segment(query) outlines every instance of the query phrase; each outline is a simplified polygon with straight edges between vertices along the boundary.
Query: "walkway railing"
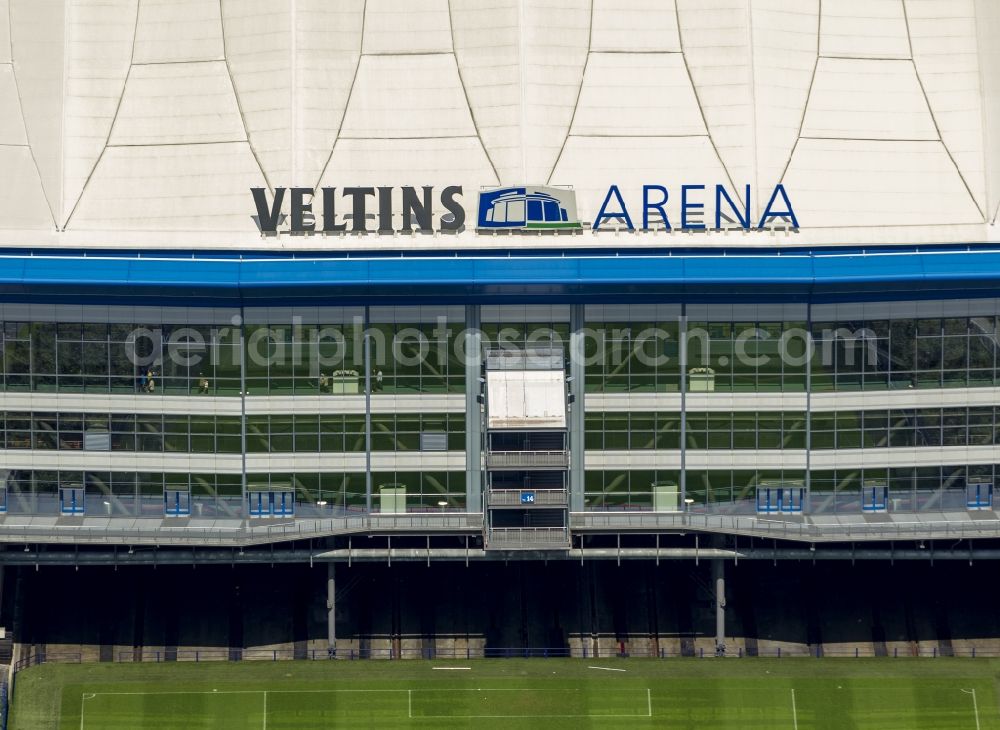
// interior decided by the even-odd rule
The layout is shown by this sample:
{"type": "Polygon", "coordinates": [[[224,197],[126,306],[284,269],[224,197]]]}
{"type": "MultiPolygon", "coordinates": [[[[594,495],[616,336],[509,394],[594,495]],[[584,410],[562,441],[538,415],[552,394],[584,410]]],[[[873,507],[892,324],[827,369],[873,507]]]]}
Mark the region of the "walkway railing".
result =
{"type": "MultiPolygon", "coordinates": [[[[443,507],[438,510],[394,514],[360,513],[322,519],[284,518],[277,520],[192,520],[181,523],[168,519],[110,519],[90,516],[57,522],[54,517],[8,515],[0,524],[0,543],[29,544],[36,543],[138,546],[149,545],[192,547],[241,547],[321,537],[370,533],[409,533],[421,535],[479,533],[483,527],[483,513],[454,512],[443,507]]],[[[793,516],[696,512],[655,512],[648,508],[629,510],[572,512],[569,525],[574,532],[698,531],[814,542],[1000,538],[1000,521],[995,512],[892,513],[869,516],[860,514],[818,515],[806,514],[793,516]]],[[[507,533],[516,544],[533,535],[542,543],[569,541],[563,528],[496,528],[518,530],[510,533],[497,532],[497,540],[504,540],[507,533]],[[558,539],[537,531],[558,529],[558,539]]],[[[565,505],[564,497],[549,494],[552,490],[497,490],[502,496],[485,495],[486,500],[519,500],[522,491],[534,492],[536,504],[565,505]]]]}
{"type": "Polygon", "coordinates": [[[0,526],[0,542],[95,543],[101,544],[142,545],[222,546],[251,545],[321,536],[379,531],[456,532],[479,531],[482,527],[482,513],[448,512],[442,511],[389,514],[358,514],[353,516],[324,519],[284,519],[279,522],[235,521],[228,525],[176,525],[167,520],[115,520],[116,525],[99,518],[93,520],[102,524],[55,524],[50,521],[19,524],[8,522],[0,526]]]}
{"type": "Polygon", "coordinates": [[[487,467],[492,469],[499,468],[524,468],[528,469],[547,468],[555,468],[564,469],[568,467],[569,461],[568,451],[561,450],[559,451],[537,451],[507,452],[493,451],[487,452],[486,459],[487,467]]]}
{"type": "Polygon", "coordinates": [[[1000,537],[1000,519],[941,519],[931,520],[909,519],[887,519],[877,522],[867,522],[860,518],[847,522],[825,521],[821,523],[811,522],[799,517],[793,520],[783,520],[779,517],[722,515],[690,513],[660,513],[648,511],[644,512],[580,512],[571,514],[571,527],[575,530],[693,530],[814,542],[856,540],[958,539],[1000,537]]]}
{"type": "Polygon", "coordinates": [[[560,549],[569,547],[569,531],[563,527],[513,527],[511,528],[492,528],[487,532],[487,549],[525,550],[540,549],[560,549]]]}
{"type": "Polygon", "coordinates": [[[568,502],[568,493],[566,489],[527,489],[489,489],[487,493],[488,505],[492,507],[499,506],[565,506],[568,502]],[[531,495],[528,500],[525,495],[531,495]]]}
{"type": "MultiPolygon", "coordinates": [[[[443,648],[341,647],[337,651],[317,649],[300,652],[290,649],[256,649],[234,648],[121,651],[111,659],[116,663],[226,662],[245,661],[311,661],[376,659],[385,660],[448,660],[548,658],[608,659],[621,658],[653,658],[666,659],[717,658],[716,652],[710,647],[689,645],[682,649],[651,646],[633,646],[618,641],[612,646],[584,642],[578,644],[553,647],[462,647],[443,648]]],[[[724,658],[789,658],[875,658],[888,659],[913,658],[931,659],[942,658],[1000,658],[1000,650],[994,646],[980,646],[944,647],[940,646],[882,647],[867,643],[859,643],[854,646],[839,645],[835,647],[792,645],[754,649],[742,645],[730,647],[724,654],[724,658]]],[[[28,656],[14,665],[15,672],[44,663],[83,663],[81,653],[64,652],[48,653],[44,652],[28,656]]]]}
{"type": "Polygon", "coordinates": [[[486,366],[488,370],[564,370],[564,351],[559,348],[545,348],[541,347],[524,350],[511,350],[494,349],[486,352],[486,366]]]}

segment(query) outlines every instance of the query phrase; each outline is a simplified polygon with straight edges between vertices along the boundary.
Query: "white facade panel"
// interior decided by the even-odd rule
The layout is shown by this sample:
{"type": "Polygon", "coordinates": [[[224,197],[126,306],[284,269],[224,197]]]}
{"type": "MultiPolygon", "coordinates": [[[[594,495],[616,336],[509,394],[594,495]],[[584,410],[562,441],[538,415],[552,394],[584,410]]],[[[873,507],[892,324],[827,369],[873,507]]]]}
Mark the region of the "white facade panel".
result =
{"type": "Polygon", "coordinates": [[[488,428],[500,429],[566,428],[566,404],[565,373],[561,371],[508,370],[487,372],[488,428]]]}
{"type": "Polygon", "coordinates": [[[908,60],[831,59],[820,57],[803,125],[802,136],[815,138],[881,140],[935,140],[939,137],[913,63],[908,60]]]}
{"type": "MultiPolygon", "coordinates": [[[[62,0],[10,0],[10,49],[21,102],[21,109],[34,163],[50,210],[60,211],[62,198],[62,165],[63,151],[62,120],[65,109],[64,80],[66,54],[65,19],[66,8],[62,0]]],[[[28,185],[33,187],[30,176],[28,185]]],[[[20,215],[12,211],[13,216],[20,215]]]]}
{"type": "Polygon", "coordinates": [[[570,134],[600,136],[680,136],[705,135],[707,132],[682,54],[591,53],[570,134]]]}
{"type": "Polygon", "coordinates": [[[365,13],[364,54],[413,54],[450,52],[452,48],[448,0],[367,0],[365,13]]]}
{"type": "MultiPolygon", "coordinates": [[[[755,184],[766,188],[781,180],[797,140],[817,61],[817,45],[819,21],[819,0],[759,0],[751,3],[751,23],[753,42],[753,79],[756,170],[755,184]]],[[[759,216],[766,201],[754,201],[754,212],[759,216]]]]}
{"type": "Polygon", "coordinates": [[[21,113],[20,102],[12,65],[3,63],[0,67],[0,145],[7,146],[26,146],[28,142],[21,113]]]}
{"type": "Polygon", "coordinates": [[[860,58],[908,58],[910,54],[904,4],[903,0],[823,0],[820,48],[821,55],[860,58]]]}
{"type": "Polygon", "coordinates": [[[931,224],[938,223],[976,223],[982,217],[943,145],[937,141],[882,141],[810,139],[799,141],[785,178],[785,184],[796,191],[797,214],[814,225],[827,227],[931,224]]]}
{"type": "MultiPolygon", "coordinates": [[[[586,221],[591,221],[601,207],[611,184],[617,184],[637,227],[642,225],[642,189],[644,184],[662,184],[668,187],[671,180],[684,180],[692,184],[710,185],[727,178],[725,172],[708,136],[693,137],[620,138],[612,148],[606,139],[595,137],[570,137],[552,179],[553,184],[576,184],[578,209],[586,221]]],[[[680,185],[673,185],[665,207],[671,224],[680,227],[680,185]]],[[[697,194],[700,201],[707,201],[711,192],[702,191],[697,194]]],[[[608,211],[618,210],[618,206],[611,206],[608,211]]]]}
{"type": "Polygon", "coordinates": [[[224,46],[220,8],[222,3],[212,0],[141,0],[135,35],[134,63],[166,63],[190,61],[220,60],[224,58],[224,46]]]}
{"type": "Polygon", "coordinates": [[[701,111],[707,125],[713,146],[724,167],[725,175],[717,181],[730,183],[740,201],[745,197],[745,184],[754,184],[754,133],[755,105],[753,100],[751,38],[748,10],[752,4],[739,0],[677,0],[679,13],[681,42],[687,67],[694,85],[701,111]]]}
{"type": "Polygon", "coordinates": [[[925,0],[906,5],[914,63],[940,135],[980,207],[986,209],[986,180],[983,118],[983,90],[980,79],[980,62],[976,46],[968,41],[977,33],[974,0],[925,0]]]}
{"type": "Polygon", "coordinates": [[[11,62],[11,47],[10,38],[9,15],[10,11],[9,6],[10,0],[0,0],[0,64],[11,62]]]}
{"type": "Polygon", "coordinates": [[[341,133],[341,138],[411,138],[475,136],[475,130],[459,76],[455,58],[452,54],[363,56],[341,133]]]}
{"type": "Polygon", "coordinates": [[[985,158],[987,166],[987,218],[996,227],[1000,213],[1000,43],[995,42],[1000,35],[1000,4],[989,0],[975,0],[975,13],[981,83],[981,95],[984,112],[983,119],[985,126],[985,158]]]}
{"type": "Polygon", "coordinates": [[[351,180],[352,184],[376,186],[393,176],[414,185],[449,185],[459,176],[486,184],[495,179],[492,169],[479,141],[475,136],[416,139],[343,139],[337,144],[321,184],[334,186],[345,180],[351,180]]]}
{"type": "Polygon", "coordinates": [[[246,136],[233,87],[224,61],[209,62],[157,64],[134,67],[129,76],[109,141],[109,146],[139,146],[191,144],[246,141],[246,136]]]}
{"type": "Polygon", "coordinates": [[[681,52],[677,21],[677,9],[674,0],[593,0],[593,29],[591,39],[591,51],[636,52],[681,52]]]}
{"type": "Polygon", "coordinates": [[[292,152],[292,121],[296,119],[300,100],[291,87],[296,76],[293,72],[298,61],[292,54],[293,42],[291,25],[294,20],[289,1],[275,2],[271,0],[245,0],[239,3],[222,2],[222,22],[226,63],[225,72],[230,75],[242,110],[242,122],[270,180],[288,180],[290,185],[312,185],[318,176],[318,170],[312,172],[308,182],[293,175],[292,152]]]}
{"type": "MultiPolygon", "coordinates": [[[[133,53],[137,8],[136,0],[110,0],[100,3],[76,0],[68,5],[68,33],[65,96],[63,183],[64,189],[62,210],[58,211],[60,226],[69,217],[106,144],[120,104],[133,53]]],[[[175,118],[183,108],[175,105],[170,111],[175,118]]]]}
{"type": "Polygon", "coordinates": [[[223,474],[240,474],[242,470],[242,456],[238,454],[192,454],[95,451],[91,452],[76,450],[61,451],[45,450],[0,450],[0,468],[23,470],[114,471],[137,471],[183,473],[213,472],[223,474]]]}
{"type": "Polygon", "coordinates": [[[522,72],[521,35],[519,29],[519,0],[459,0],[450,2],[455,54],[472,116],[485,151],[497,172],[492,182],[514,183],[525,178],[525,159],[523,153],[523,135],[522,72]]]}
{"type": "MultiPolygon", "coordinates": [[[[335,4],[324,0],[296,0],[293,29],[296,57],[290,69],[294,74],[292,117],[292,179],[306,185],[315,185],[328,161],[344,117],[351,91],[355,84],[361,50],[365,0],[341,0],[335,4]]],[[[268,101],[261,100],[262,107],[268,101]]]]}
{"type": "Polygon", "coordinates": [[[239,143],[108,148],[96,169],[90,184],[82,197],[74,218],[79,227],[99,228],[111,220],[118,227],[128,230],[188,230],[192,228],[223,231],[256,230],[245,205],[248,188],[264,186],[264,180],[247,143],[239,143]]]}
{"type": "Polygon", "coordinates": [[[520,180],[506,180],[502,182],[556,183],[554,169],[568,134],[579,95],[590,44],[592,7],[589,0],[538,0],[532,3],[521,2],[520,20],[522,71],[519,79],[522,101],[522,141],[524,162],[520,180]]]}
{"type": "Polygon", "coordinates": [[[54,224],[29,147],[25,146],[0,147],[0,167],[3,171],[0,177],[0,229],[7,228],[15,230],[24,229],[52,229],[54,224]]]}
{"type": "MultiPolygon", "coordinates": [[[[58,393],[9,392],[0,393],[0,411],[32,412],[117,413],[128,414],[139,413],[183,415],[209,415],[239,417],[242,412],[239,398],[203,396],[195,398],[168,396],[164,397],[148,394],[131,395],[118,393],[113,395],[58,393]]],[[[247,413],[256,413],[249,406],[257,399],[248,399],[247,413]]]]}
{"type": "MultiPolygon", "coordinates": [[[[688,449],[684,455],[684,468],[691,470],[717,470],[721,469],[756,470],[812,470],[953,466],[996,463],[1000,456],[1000,449],[994,446],[971,447],[941,447],[822,450],[813,450],[807,454],[806,450],[700,450],[688,449]]],[[[585,462],[589,470],[602,470],[680,469],[681,463],[681,451],[626,450],[613,451],[586,451],[585,462]]],[[[688,487],[692,486],[693,477],[689,476],[688,487]]]]}

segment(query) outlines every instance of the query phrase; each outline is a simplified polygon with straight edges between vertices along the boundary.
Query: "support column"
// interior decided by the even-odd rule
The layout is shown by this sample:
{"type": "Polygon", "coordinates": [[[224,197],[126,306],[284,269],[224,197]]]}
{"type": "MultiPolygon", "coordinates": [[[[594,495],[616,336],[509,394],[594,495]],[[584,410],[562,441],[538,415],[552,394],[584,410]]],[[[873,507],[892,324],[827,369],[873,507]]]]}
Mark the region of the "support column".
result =
{"type": "Polygon", "coordinates": [[[364,308],[364,363],[365,373],[364,377],[365,399],[365,479],[366,501],[366,513],[370,521],[373,506],[372,501],[372,494],[373,490],[372,481],[371,456],[372,451],[371,398],[371,381],[372,369],[369,306],[364,308]]]}
{"type": "Polygon", "coordinates": [[[579,304],[570,306],[570,385],[569,392],[572,397],[569,414],[570,471],[569,480],[571,513],[584,511],[585,473],[585,380],[584,349],[585,305],[579,304]]]}
{"type": "Polygon", "coordinates": [[[811,377],[813,361],[815,354],[815,347],[812,338],[812,301],[806,304],[806,327],[808,334],[806,345],[808,356],[805,375],[806,405],[805,423],[806,431],[805,447],[806,451],[806,464],[804,485],[806,502],[803,506],[803,510],[807,513],[811,511],[811,462],[812,440],[812,427],[811,420],[812,404],[811,400],[812,384],[811,377]]]}
{"type": "Polygon", "coordinates": [[[482,497],[483,485],[481,452],[482,444],[482,409],[479,399],[482,389],[481,377],[482,345],[480,322],[480,306],[468,304],[465,308],[465,333],[464,348],[466,387],[466,512],[473,513],[483,512],[482,497]]]}
{"type": "Polygon", "coordinates": [[[329,654],[332,656],[336,654],[336,580],[335,575],[336,563],[332,561],[327,564],[327,616],[328,646],[329,654]]]}
{"type": "MultiPolygon", "coordinates": [[[[249,520],[248,499],[247,450],[247,428],[246,401],[248,394],[246,379],[247,366],[245,310],[242,305],[238,316],[239,332],[240,382],[241,428],[241,502],[239,513],[244,521],[249,520]]],[[[215,499],[218,503],[218,492],[215,492],[215,499]]],[[[193,506],[189,501],[189,507],[193,506]]]]}
{"type": "Polygon", "coordinates": [[[688,368],[687,359],[687,320],[686,305],[682,305],[681,315],[679,319],[679,332],[678,353],[680,373],[680,398],[681,402],[680,423],[680,463],[679,486],[681,503],[680,507],[687,514],[689,507],[687,500],[686,460],[687,440],[686,426],[687,416],[686,410],[687,406],[686,399],[688,378],[687,373],[688,368]]]}
{"type": "Polygon", "coordinates": [[[725,593],[725,564],[723,560],[712,560],[712,574],[715,603],[716,621],[716,636],[715,640],[716,656],[725,656],[726,651],[725,636],[725,610],[726,606],[725,593]]]}

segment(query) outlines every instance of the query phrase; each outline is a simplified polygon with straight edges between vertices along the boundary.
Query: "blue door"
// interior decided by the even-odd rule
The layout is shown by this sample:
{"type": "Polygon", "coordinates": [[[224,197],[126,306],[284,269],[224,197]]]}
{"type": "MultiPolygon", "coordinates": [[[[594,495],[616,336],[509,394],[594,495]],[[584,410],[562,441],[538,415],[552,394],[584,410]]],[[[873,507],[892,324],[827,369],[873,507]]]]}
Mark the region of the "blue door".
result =
{"type": "Polygon", "coordinates": [[[293,517],[295,509],[294,491],[255,491],[247,493],[248,505],[248,513],[251,518],[283,517],[293,517]]]}
{"type": "Polygon", "coordinates": [[[966,501],[968,510],[992,510],[993,488],[993,484],[990,482],[971,482],[966,485],[966,501]]]}
{"type": "Polygon", "coordinates": [[[884,485],[879,485],[869,486],[867,485],[862,488],[862,510],[865,512],[886,512],[888,500],[888,487],[884,485]]]}
{"type": "Polygon", "coordinates": [[[290,517],[294,516],[294,493],[286,491],[270,492],[271,514],[276,517],[290,517]]]}
{"type": "Polygon", "coordinates": [[[804,488],[782,488],[779,498],[779,511],[788,514],[795,514],[802,513],[803,509],[803,504],[804,488]]]}
{"type": "Polygon", "coordinates": [[[773,514],[777,513],[796,514],[803,512],[803,505],[805,488],[799,487],[769,487],[759,487],[757,491],[757,512],[763,514],[773,514]]]}
{"type": "Polygon", "coordinates": [[[247,494],[248,504],[248,512],[250,517],[265,517],[269,516],[270,512],[269,498],[272,493],[260,491],[258,492],[250,492],[247,494]]]}
{"type": "Polygon", "coordinates": [[[191,498],[189,490],[173,490],[167,489],[164,494],[164,512],[167,517],[181,517],[190,516],[191,512],[191,498]]]}
{"type": "Polygon", "coordinates": [[[83,515],[85,511],[85,496],[83,487],[62,487],[59,489],[60,511],[61,515],[83,515]]]}

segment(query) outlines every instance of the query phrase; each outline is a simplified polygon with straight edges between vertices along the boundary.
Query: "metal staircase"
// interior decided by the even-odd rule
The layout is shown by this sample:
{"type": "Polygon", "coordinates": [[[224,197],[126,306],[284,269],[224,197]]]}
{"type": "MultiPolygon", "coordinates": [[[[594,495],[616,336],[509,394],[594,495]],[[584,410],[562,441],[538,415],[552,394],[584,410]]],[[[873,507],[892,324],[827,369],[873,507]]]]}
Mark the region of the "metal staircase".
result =
{"type": "Polygon", "coordinates": [[[570,547],[568,516],[568,401],[564,355],[560,349],[538,348],[522,350],[500,350],[487,352],[485,371],[484,494],[485,498],[484,543],[487,550],[564,550],[570,547]]]}

